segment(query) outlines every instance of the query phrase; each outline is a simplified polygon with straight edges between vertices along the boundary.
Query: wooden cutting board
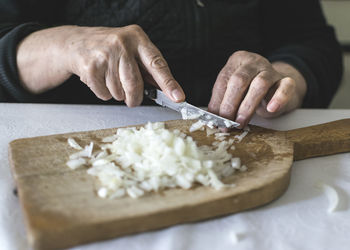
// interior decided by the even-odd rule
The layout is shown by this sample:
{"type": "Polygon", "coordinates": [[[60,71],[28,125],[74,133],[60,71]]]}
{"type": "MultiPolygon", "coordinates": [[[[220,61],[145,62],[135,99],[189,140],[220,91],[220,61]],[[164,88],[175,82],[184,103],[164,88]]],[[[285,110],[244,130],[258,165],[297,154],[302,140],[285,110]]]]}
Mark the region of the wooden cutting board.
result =
{"type": "MultiPolygon", "coordinates": [[[[236,187],[217,191],[207,187],[197,186],[189,190],[174,189],[148,195],[138,199],[133,199],[128,197],[112,200],[98,198],[96,194],[97,181],[86,173],[86,169],[70,170],[65,164],[69,155],[76,151],[68,146],[66,138],[73,137],[82,145],[92,142],[99,145],[100,139],[116,132],[116,129],[110,129],[48,136],[15,140],[10,143],[9,152],[10,163],[27,225],[28,239],[34,249],[50,249],[63,248],[85,243],[112,238],[118,236],[160,228],[180,223],[191,222],[234,213],[259,206],[272,201],[284,193],[288,186],[293,159],[298,160],[318,156],[350,151],[350,118],[321,125],[283,132],[252,126],[251,130],[241,143],[236,144],[236,150],[232,152],[234,156],[238,156],[249,169],[245,172],[240,172],[224,180],[227,183],[235,183],[236,187]]],[[[170,129],[177,128],[187,133],[192,121],[166,121],[166,126],[170,129]]],[[[213,143],[214,137],[207,137],[204,131],[196,131],[190,135],[201,145],[213,143]]],[[[241,134],[243,131],[232,131],[231,136],[241,134]]]]}

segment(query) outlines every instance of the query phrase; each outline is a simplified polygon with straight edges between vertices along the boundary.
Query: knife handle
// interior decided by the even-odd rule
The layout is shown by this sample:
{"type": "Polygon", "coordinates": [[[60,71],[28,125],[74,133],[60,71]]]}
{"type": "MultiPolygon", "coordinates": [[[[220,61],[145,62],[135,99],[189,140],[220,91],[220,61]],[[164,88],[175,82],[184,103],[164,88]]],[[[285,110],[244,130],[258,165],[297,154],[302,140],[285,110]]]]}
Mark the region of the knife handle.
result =
{"type": "Polygon", "coordinates": [[[157,98],[157,89],[153,88],[145,88],[144,91],[144,95],[149,98],[153,100],[157,98]]]}

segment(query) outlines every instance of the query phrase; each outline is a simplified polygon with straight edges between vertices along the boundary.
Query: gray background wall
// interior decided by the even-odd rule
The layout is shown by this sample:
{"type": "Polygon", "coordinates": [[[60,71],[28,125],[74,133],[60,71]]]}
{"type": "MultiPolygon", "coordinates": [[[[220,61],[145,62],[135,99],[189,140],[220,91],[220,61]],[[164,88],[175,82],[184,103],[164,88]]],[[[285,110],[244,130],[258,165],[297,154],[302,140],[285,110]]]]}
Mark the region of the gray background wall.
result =
{"type": "Polygon", "coordinates": [[[345,108],[350,108],[350,1],[348,0],[322,0],[321,3],[325,14],[329,23],[335,27],[336,29],[337,36],[342,45],[349,50],[348,52],[344,51],[344,73],[342,82],[333,100],[330,105],[330,108],[336,108],[340,109],[345,108]]]}

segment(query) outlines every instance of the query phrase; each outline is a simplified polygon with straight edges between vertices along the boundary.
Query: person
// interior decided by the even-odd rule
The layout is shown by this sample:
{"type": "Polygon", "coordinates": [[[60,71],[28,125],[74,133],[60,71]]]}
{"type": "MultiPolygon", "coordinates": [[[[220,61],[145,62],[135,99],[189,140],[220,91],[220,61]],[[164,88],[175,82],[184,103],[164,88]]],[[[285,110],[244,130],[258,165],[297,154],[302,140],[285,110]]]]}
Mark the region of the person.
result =
{"type": "Polygon", "coordinates": [[[327,24],[318,0],[247,0],[243,1],[213,0],[128,0],[64,0],[58,1],[30,0],[0,0],[0,85],[1,101],[10,102],[89,103],[115,103],[124,102],[130,107],[142,104],[144,84],[149,84],[159,87],[175,102],[187,101],[195,105],[208,106],[209,111],[241,123],[241,127],[247,124],[255,112],[264,117],[274,117],[300,107],[311,108],[327,107],[341,80],[342,68],[341,50],[332,28],[327,24]]]}

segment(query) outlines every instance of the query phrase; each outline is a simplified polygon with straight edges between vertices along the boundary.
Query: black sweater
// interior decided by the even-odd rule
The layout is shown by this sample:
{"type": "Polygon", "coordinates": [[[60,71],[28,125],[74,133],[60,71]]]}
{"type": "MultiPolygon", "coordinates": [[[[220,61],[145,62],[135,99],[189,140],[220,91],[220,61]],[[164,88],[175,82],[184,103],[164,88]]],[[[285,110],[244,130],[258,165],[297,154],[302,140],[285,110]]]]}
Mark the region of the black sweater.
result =
{"type": "Polygon", "coordinates": [[[308,91],[303,104],[304,107],[327,107],[340,82],[342,71],[341,51],[332,28],[326,24],[319,2],[315,0],[200,0],[128,0],[0,0],[0,101],[13,102],[90,103],[103,103],[75,76],[56,88],[39,95],[32,94],[23,89],[19,83],[16,61],[16,47],[23,38],[32,32],[49,27],[68,24],[87,26],[105,26],[112,27],[136,24],[141,26],[164,55],[175,77],[185,90],[188,101],[198,105],[208,105],[212,87],[218,73],[233,52],[239,50],[245,50],[261,54],[271,61],[284,61],[296,67],[304,76],[308,85],[308,91]]]}

